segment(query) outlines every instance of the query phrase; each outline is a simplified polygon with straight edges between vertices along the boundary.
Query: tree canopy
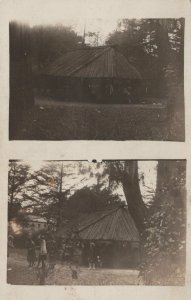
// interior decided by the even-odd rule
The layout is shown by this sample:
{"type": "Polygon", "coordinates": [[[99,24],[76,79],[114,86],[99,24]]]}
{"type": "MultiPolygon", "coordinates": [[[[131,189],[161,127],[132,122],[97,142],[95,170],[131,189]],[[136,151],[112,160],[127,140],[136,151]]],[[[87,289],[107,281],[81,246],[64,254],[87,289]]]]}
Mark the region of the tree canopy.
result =
{"type": "MultiPolygon", "coordinates": [[[[116,30],[110,34],[106,43],[109,44],[113,44],[117,45],[121,52],[127,57],[130,62],[134,64],[141,73],[144,79],[149,81],[148,91],[151,96],[164,97],[171,97],[175,96],[175,93],[172,94],[172,85],[174,88],[183,84],[184,48],[184,18],[179,19],[123,19],[119,20],[116,30]]],[[[183,98],[179,99],[179,103],[183,102],[183,98]]]]}

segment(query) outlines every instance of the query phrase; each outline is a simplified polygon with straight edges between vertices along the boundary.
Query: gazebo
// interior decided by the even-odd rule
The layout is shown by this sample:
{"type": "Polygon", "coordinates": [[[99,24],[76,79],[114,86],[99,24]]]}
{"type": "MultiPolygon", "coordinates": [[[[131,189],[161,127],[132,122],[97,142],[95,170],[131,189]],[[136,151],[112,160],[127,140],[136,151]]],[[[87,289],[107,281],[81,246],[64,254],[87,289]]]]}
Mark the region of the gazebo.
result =
{"type": "Polygon", "coordinates": [[[134,102],[141,84],[141,76],[138,70],[119,52],[115,46],[110,46],[90,47],[84,46],[84,48],[74,50],[68,52],[40,72],[38,78],[41,85],[44,89],[48,89],[52,96],[60,97],[64,101],[70,101],[108,103],[106,102],[115,103],[130,103],[134,102]]]}
{"type": "Polygon", "coordinates": [[[85,265],[89,262],[87,261],[90,242],[94,242],[96,246],[96,254],[102,258],[104,267],[116,267],[125,268],[138,265],[140,262],[140,238],[138,230],[129,212],[127,207],[120,207],[122,206],[104,211],[98,211],[94,213],[81,216],[71,226],[71,224],[64,226],[58,230],[57,235],[60,238],[64,240],[76,240],[82,242],[84,246],[83,251],[83,262],[85,265]]]}

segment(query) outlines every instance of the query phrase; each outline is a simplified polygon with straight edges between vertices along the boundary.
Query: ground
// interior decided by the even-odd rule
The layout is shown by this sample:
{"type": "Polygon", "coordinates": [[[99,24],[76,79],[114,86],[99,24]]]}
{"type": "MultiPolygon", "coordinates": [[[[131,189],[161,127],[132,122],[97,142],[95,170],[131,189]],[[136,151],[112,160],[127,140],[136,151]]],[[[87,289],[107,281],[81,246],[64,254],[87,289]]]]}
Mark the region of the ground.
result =
{"type": "MultiPolygon", "coordinates": [[[[46,279],[46,284],[49,285],[133,285],[140,284],[140,281],[138,277],[139,272],[138,270],[114,269],[100,269],[90,270],[82,266],[78,272],[78,279],[72,279],[71,271],[68,265],[57,262],[53,272],[51,271],[46,279]]],[[[29,268],[26,259],[26,249],[15,249],[11,249],[10,254],[8,258],[7,271],[7,282],[10,284],[21,285],[38,285],[39,281],[37,277],[37,267],[29,268]]]]}
{"type": "Polygon", "coordinates": [[[35,98],[35,107],[20,114],[18,111],[12,114],[11,121],[13,119],[11,139],[20,140],[109,140],[157,140],[184,141],[184,117],[180,109],[171,119],[168,115],[167,108],[161,104],[141,104],[137,105],[127,104],[103,104],[71,103],[64,103],[49,99],[35,98]]]}

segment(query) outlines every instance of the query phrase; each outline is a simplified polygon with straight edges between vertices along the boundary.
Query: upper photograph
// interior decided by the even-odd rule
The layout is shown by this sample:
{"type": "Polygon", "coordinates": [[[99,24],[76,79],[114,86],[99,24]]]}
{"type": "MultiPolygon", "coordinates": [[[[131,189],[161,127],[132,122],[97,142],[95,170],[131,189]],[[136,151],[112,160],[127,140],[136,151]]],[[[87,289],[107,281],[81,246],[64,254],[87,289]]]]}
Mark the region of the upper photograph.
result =
{"type": "Polygon", "coordinates": [[[12,20],[9,25],[10,88],[9,111],[9,140],[40,140],[44,141],[73,140],[111,140],[115,141],[136,140],[165,141],[185,141],[184,90],[184,18],[170,19],[88,19],[62,20],[57,22],[43,23],[34,23],[32,19],[25,22],[12,20]]]}

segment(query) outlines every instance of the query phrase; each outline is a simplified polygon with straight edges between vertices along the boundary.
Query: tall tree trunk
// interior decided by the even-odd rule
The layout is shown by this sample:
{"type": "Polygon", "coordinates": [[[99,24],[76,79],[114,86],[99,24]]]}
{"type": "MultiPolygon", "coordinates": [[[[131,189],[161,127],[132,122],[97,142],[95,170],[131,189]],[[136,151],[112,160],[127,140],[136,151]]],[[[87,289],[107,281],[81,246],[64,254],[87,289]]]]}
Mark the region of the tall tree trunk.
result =
{"type": "Polygon", "coordinates": [[[179,62],[175,53],[171,48],[168,32],[169,20],[163,19],[159,19],[156,23],[156,41],[158,49],[159,66],[160,74],[160,88],[161,90],[160,95],[168,98],[167,106],[168,104],[168,116],[169,118],[173,117],[175,110],[176,112],[177,99],[177,94],[178,90],[177,89],[180,83],[177,75],[179,68],[179,62]]]}
{"type": "Polygon", "coordinates": [[[156,21],[156,39],[158,50],[158,54],[161,67],[162,68],[170,62],[172,58],[172,51],[170,45],[168,34],[168,20],[162,19],[160,19],[156,21]]]}
{"type": "Polygon", "coordinates": [[[147,214],[147,209],[142,199],[142,197],[139,184],[138,169],[138,165],[137,161],[126,161],[125,164],[125,170],[124,175],[122,181],[123,190],[125,195],[128,206],[129,211],[137,226],[140,231],[142,231],[144,227],[144,220],[147,214]]]}

